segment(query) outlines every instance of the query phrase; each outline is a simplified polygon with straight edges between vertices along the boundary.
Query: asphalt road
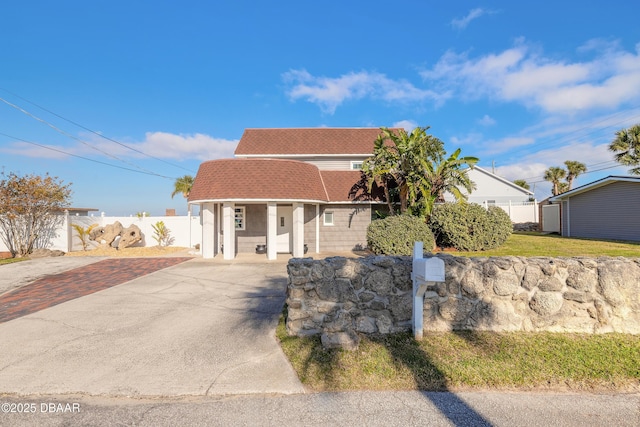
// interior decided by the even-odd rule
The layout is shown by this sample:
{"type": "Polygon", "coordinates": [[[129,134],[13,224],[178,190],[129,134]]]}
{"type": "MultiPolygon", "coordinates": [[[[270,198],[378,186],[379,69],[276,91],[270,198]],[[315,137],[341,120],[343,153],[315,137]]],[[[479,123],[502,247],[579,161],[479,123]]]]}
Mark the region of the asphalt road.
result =
{"type": "Polygon", "coordinates": [[[35,410],[31,413],[0,413],[0,425],[7,426],[209,426],[277,426],[284,425],[307,426],[516,426],[576,426],[637,427],[640,423],[640,396],[635,394],[505,393],[488,392],[458,393],[396,392],[349,392],[288,395],[250,395],[197,398],[141,400],[94,397],[0,397],[1,402],[15,405],[15,410],[35,410]]]}

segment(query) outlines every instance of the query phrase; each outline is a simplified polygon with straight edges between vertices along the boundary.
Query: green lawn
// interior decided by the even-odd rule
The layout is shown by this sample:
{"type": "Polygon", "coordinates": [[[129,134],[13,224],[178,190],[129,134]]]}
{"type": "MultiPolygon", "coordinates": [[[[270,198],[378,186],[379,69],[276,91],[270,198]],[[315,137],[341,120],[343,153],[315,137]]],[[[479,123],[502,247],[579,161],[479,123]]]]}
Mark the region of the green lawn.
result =
{"type": "MultiPolygon", "coordinates": [[[[288,337],[282,321],[276,331],[282,347],[304,385],[315,391],[370,390],[450,390],[471,389],[544,390],[631,391],[640,392],[640,336],[627,334],[606,334],[600,335],[545,333],[497,333],[468,331],[443,333],[426,333],[423,341],[417,343],[410,333],[404,333],[371,337],[361,336],[361,343],[357,351],[324,350],[318,337],[288,337]]],[[[512,235],[504,245],[496,250],[469,253],[450,252],[458,256],[611,256],[640,257],[640,244],[634,243],[575,239],[537,233],[520,233],[512,235]]]]}
{"type": "Polygon", "coordinates": [[[4,259],[0,259],[0,265],[23,261],[29,259],[27,258],[8,258],[4,259]]]}
{"type": "Polygon", "coordinates": [[[464,331],[444,333],[426,333],[423,341],[417,342],[410,333],[402,333],[369,337],[363,336],[358,350],[351,352],[343,350],[324,350],[318,336],[301,338],[287,336],[283,321],[276,331],[282,347],[304,385],[314,391],[377,390],[443,390],[486,389],[620,391],[640,391],[640,336],[621,334],[592,335],[547,333],[499,333],[464,331]]]}
{"type": "Polygon", "coordinates": [[[550,234],[544,235],[540,233],[513,233],[502,247],[493,250],[474,252],[450,252],[454,255],[465,256],[551,256],[555,257],[588,256],[592,257],[607,256],[640,257],[640,243],[632,242],[608,241],[572,238],[568,238],[550,234]]]}

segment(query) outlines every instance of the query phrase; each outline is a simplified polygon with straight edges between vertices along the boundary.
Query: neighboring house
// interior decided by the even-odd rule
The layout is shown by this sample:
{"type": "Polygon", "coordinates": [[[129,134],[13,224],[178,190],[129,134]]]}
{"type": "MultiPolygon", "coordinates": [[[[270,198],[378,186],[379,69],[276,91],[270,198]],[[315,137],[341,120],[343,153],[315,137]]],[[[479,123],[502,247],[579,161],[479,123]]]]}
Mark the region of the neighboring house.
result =
{"type": "MultiPolygon", "coordinates": [[[[468,170],[468,175],[475,184],[475,189],[467,197],[468,202],[480,204],[487,208],[490,206],[497,206],[506,211],[511,219],[513,223],[537,223],[539,218],[538,211],[538,205],[534,198],[534,193],[476,165],[473,169],[468,170]]],[[[449,194],[445,196],[445,200],[450,201],[454,200],[453,196],[449,194]]]]}
{"type": "MultiPolygon", "coordinates": [[[[493,205],[498,204],[506,204],[511,203],[515,205],[525,203],[532,201],[534,194],[530,191],[523,188],[478,166],[476,166],[467,172],[470,179],[475,183],[476,187],[471,194],[467,194],[468,198],[468,202],[473,203],[493,205]]],[[[445,196],[446,201],[454,201],[453,196],[449,195],[445,196]]]]}
{"type": "Polygon", "coordinates": [[[580,237],[602,239],[640,241],[640,181],[640,177],[622,176],[610,176],[579,187],[551,198],[551,202],[561,204],[561,235],[568,237],[580,237]]]}
{"type": "Polygon", "coordinates": [[[89,216],[89,212],[96,212],[99,210],[96,208],[75,208],[71,207],[64,210],[60,211],[61,214],[65,214],[67,212],[72,216],[89,216]]]}
{"type": "MultiPolygon", "coordinates": [[[[312,253],[335,251],[346,251],[366,246],[366,231],[376,208],[385,204],[375,201],[355,201],[349,194],[352,187],[360,179],[360,170],[365,159],[372,155],[374,142],[380,133],[380,128],[292,128],[288,129],[246,129],[235,151],[235,158],[208,161],[201,164],[189,197],[189,203],[200,205],[202,228],[202,258],[212,258],[222,251],[225,259],[233,259],[236,253],[255,252],[258,245],[264,245],[268,259],[275,259],[278,253],[290,253],[299,258],[307,250],[312,253]]],[[[471,201],[488,204],[512,201],[516,203],[528,200],[532,193],[481,169],[469,171],[478,185],[471,201]]]]}

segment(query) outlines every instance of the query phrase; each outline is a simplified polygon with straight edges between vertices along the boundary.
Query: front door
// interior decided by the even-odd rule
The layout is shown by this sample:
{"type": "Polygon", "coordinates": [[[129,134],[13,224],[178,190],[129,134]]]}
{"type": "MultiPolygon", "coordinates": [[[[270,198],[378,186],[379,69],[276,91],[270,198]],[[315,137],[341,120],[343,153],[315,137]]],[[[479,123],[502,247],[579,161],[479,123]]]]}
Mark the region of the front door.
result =
{"type": "Polygon", "coordinates": [[[293,231],[293,206],[277,206],[277,253],[292,253],[293,231]]]}

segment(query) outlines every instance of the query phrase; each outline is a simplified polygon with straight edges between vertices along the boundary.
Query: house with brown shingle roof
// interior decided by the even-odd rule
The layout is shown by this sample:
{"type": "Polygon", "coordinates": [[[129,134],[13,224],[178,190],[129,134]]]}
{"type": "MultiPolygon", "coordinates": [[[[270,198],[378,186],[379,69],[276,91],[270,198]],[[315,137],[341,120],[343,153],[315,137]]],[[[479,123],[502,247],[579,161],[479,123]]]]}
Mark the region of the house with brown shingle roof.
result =
{"type": "Polygon", "coordinates": [[[380,128],[295,128],[291,129],[246,129],[235,151],[235,158],[208,161],[201,164],[189,196],[189,204],[199,204],[202,220],[202,258],[212,258],[222,251],[225,259],[233,259],[237,253],[254,252],[259,245],[265,245],[268,259],[275,259],[278,253],[290,253],[297,257],[302,257],[306,249],[312,253],[335,251],[346,251],[366,246],[366,231],[371,220],[372,206],[380,202],[369,200],[357,200],[349,196],[351,189],[359,179],[363,161],[372,155],[374,143],[380,132],[380,128]]]}

